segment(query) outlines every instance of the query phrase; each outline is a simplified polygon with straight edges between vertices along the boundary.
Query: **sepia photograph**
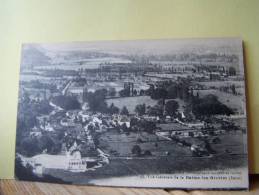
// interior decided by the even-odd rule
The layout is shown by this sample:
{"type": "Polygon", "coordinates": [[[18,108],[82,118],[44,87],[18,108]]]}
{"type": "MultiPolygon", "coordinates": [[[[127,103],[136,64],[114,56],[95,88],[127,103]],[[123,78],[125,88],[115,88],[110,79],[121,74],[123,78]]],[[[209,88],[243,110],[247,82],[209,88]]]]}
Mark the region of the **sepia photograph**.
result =
{"type": "Polygon", "coordinates": [[[238,38],[207,38],[205,39],[175,39],[85,42],[53,43],[33,43],[23,44],[21,54],[19,93],[16,136],[15,175],[18,180],[51,182],[69,184],[115,186],[183,188],[248,188],[247,125],[245,83],[242,40],[238,38]]]}

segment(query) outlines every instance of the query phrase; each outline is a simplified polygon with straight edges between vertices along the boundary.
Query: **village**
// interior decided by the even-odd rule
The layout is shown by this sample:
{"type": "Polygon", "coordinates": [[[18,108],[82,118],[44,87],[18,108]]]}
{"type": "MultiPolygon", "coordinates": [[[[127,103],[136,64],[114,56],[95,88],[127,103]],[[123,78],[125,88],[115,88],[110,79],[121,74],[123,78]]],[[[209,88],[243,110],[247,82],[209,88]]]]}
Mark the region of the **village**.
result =
{"type": "MultiPolygon", "coordinates": [[[[216,102],[215,97],[206,96],[209,102],[214,104],[220,108],[205,118],[202,113],[206,108],[196,109],[190,108],[194,101],[199,101],[199,96],[203,91],[212,89],[225,92],[234,96],[240,96],[237,91],[239,86],[218,87],[202,85],[199,78],[212,82],[219,81],[234,80],[238,83],[240,79],[234,70],[225,71],[221,66],[203,69],[202,66],[184,66],[173,70],[167,67],[168,74],[165,70],[160,70],[161,74],[157,73],[161,67],[152,65],[142,66],[140,71],[137,66],[132,65],[129,70],[120,71],[122,65],[107,64],[101,66],[96,70],[87,71],[79,70],[76,75],[66,75],[64,79],[55,78],[48,82],[42,83],[37,80],[29,83],[24,82],[24,87],[20,92],[21,104],[35,104],[35,113],[30,115],[30,127],[21,136],[26,138],[21,144],[21,148],[28,147],[33,142],[35,150],[24,156],[44,155],[61,156],[72,155],[73,151],[78,151],[75,156],[69,161],[63,159],[55,162],[63,162],[68,165],[47,165],[37,166],[43,164],[44,160],[34,160],[32,164],[36,173],[42,173],[44,168],[65,168],[71,171],[82,172],[95,167],[99,167],[115,158],[136,158],[166,156],[176,156],[187,155],[200,157],[213,155],[217,154],[217,149],[212,147],[222,143],[221,137],[230,134],[242,134],[242,128],[235,123],[235,113],[242,117],[246,113],[240,113],[240,109],[233,110],[216,102]],[[158,145],[166,142],[170,143],[170,147],[165,148],[158,145]],[[219,115],[229,115],[229,120],[221,119],[219,115]],[[72,165],[68,166],[70,161],[76,161],[72,165]],[[200,74],[193,74],[198,70],[200,74]],[[37,109],[37,105],[43,107],[37,109]],[[178,147],[177,152],[174,145],[178,147]]],[[[234,149],[225,149],[224,153],[236,153],[234,149]]],[[[38,156],[33,159],[40,159],[38,156]]]]}
{"type": "MultiPolygon", "coordinates": [[[[154,163],[158,160],[168,164],[168,159],[177,159],[179,166],[182,162],[179,158],[199,158],[208,160],[225,156],[229,157],[229,167],[238,165],[232,163],[233,158],[244,154],[244,150],[242,143],[246,135],[244,104],[243,76],[233,65],[236,59],[222,55],[219,59],[224,58],[231,62],[192,62],[164,63],[152,62],[102,63],[92,69],[80,68],[74,70],[58,69],[49,69],[38,67],[24,69],[21,73],[17,130],[17,156],[18,162],[38,176],[42,176],[47,173],[52,174],[51,170],[64,170],[74,174],[102,170],[108,166],[117,166],[120,174],[120,166],[125,166],[127,170],[133,174],[150,172],[151,165],[141,169],[141,164],[152,158],[154,163]],[[137,168],[134,162],[139,162],[137,168]],[[235,144],[229,144],[230,140],[235,144]]],[[[155,167],[163,172],[164,167],[155,167]]],[[[171,171],[175,171],[173,167],[171,171]]]]}

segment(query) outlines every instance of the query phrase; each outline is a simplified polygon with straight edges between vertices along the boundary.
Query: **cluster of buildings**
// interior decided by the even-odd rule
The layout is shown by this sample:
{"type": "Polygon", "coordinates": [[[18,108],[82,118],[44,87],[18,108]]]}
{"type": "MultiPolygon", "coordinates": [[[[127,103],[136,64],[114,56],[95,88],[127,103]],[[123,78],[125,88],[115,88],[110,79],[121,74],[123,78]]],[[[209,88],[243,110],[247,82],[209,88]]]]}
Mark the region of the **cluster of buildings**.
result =
{"type": "MultiPolygon", "coordinates": [[[[46,100],[50,101],[51,97],[59,95],[70,96],[74,96],[84,106],[88,92],[100,88],[110,89],[114,88],[115,92],[112,97],[118,97],[118,92],[124,90],[128,96],[144,95],[140,93],[153,85],[163,81],[176,81],[180,78],[191,79],[194,81],[201,81],[223,80],[228,78],[237,79],[240,77],[237,70],[233,69],[231,71],[224,66],[220,65],[205,65],[194,63],[174,65],[169,63],[165,65],[157,64],[146,64],[142,66],[132,63],[127,65],[123,64],[108,64],[100,65],[99,68],[91,70],[81,70],[75,77],[74,72],[70,79],[68,74],[66,78],[50,79],[44,82],[52,82],[56,87],[55,92],[50,89],[42,88],[31,88],[25,85],[21,88],[20,93],[29,92],[31,100],[38,101],[46,100]],[[105,83],[113,84],[115,86],[106,88],[105,83]]],[[[104,163],[109,163],[108,155],[102,152],[96,145],[94,139],[94,134],[121,128],[123,126],[127,128],[131,128],[131,116],[116,114],[93,113],[89,111],[84,107],[80,110],[66,111],[51,102],[49,102],[54,109],[50,114],[46,115],[37,116],[37,125],[30,130],[30,136],[35,137],[41,137],[44,131],[50,134],[54,134],[60,131],[64,133],[64,142],[59,155],[52,155],[44,153],[29,158],[19,155],[24,165],[29,164],[33,167],[33,171],[38,174],[42,174],[45,170],[50,168],[67,170],[74,172],[83,172],[91,169],[100,167],[104,163]],[[77,140],[79,140],[98,151],[98,156],[92,158],[88,157],[82,157],[80,150],[79,144],[77,140]],[[74,141],[68,145],[65,140],[71,135],[74,141]],[[96,165],[88,167],[92,163],[96,165]]],[[[204,137],[209,135],[204,122],[185,123],[180,120],[168,116],[164,122],[167,123],[176,123],[180,125],[178,129],[173,127],[169,130],[157,129],[156,134],[165,138],[174,137],[182,138],[193,137],[204,137]]],[[[154,122],[160,121],[159,116],[151,116],[145,115],[141,117],[135,115],[134,117],[154,122]]],[[[187,90],[200,90],[203,86],[191,83],[187,90]]],[[[217,135],[224,133],[224,130],[212,131],[217,135]]],[[[24,97],[21,93],[19,97],[24,97]]]]}

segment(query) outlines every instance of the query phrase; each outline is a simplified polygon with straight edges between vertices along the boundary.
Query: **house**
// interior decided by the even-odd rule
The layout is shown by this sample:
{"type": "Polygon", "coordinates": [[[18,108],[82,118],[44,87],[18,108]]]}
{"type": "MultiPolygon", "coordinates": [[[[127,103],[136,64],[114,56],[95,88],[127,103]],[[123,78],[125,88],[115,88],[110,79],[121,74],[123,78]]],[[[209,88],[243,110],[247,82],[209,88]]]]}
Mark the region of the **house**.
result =
{"type": "Polygon", "coordinates": [[[30,134],[30,136],[39,137],[43,134],[42,133],[40,129],[35,126],[31,129],[30,134]]]}
{"type": "Polygon", "coordinates": [[[93,170],[93,169],[101,167],[103,163],[109,163],[108,157],[102,152],[103,153],[100,153],[98,157],[81,157],[81,152],[78,150],[74,150],[70,152],[65,153],[67,154],[65,155],[61,155],[39,154],[32,157],[25,157],[19,154],[18,155],[20,158],[23,166],[25,167],[29,164],[33,169],[32,168],[34,174],[41,175],[43,174],[45,169],[59,169],[68,171],[73,172],[84,172],[88,170],[93,170]],[[93,163],[97,164],[93,167],[88,165],[89,164],[93,164],[93,163]]]}
{"type": "Polygon", "coordinates": [[[129,117],[124,115],[120,115],[114,114],[111,121],[111,124],[114,126],[120,125],[121,126],[125,124],[128,129],[130,126],[130,119],[129,117]]]}
{"type": "Polygon", "coordinates": [[[50,123],[48,122],[44,125],[39,126],[42,127],[40,128],[46,131],[54,131],[54,129],[50,123]]]}
{"type": "Polygon", "coordinates": [[[202,137],[206,135],[200,130],[186,129],[183,130],[176,130],[172,131],[171,136],[172,137],[186,137],[184,138],[191,137],[202,137]]]}

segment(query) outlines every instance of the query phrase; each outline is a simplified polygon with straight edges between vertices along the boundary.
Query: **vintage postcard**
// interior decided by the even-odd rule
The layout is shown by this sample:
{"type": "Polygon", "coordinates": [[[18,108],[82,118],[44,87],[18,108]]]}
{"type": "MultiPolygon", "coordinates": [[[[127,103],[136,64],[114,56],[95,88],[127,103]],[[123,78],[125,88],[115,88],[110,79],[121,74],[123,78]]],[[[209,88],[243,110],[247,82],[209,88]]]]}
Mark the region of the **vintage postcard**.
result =
{"type": "Polygon", "coordinates": [[[179,39],[83,42],[23,44],[21,59],[16,144],[15,172],[16,178],[20,180],[92,185],[171,188],[200,189],[248,189],[247,133],[247,124],[244,70],[242,40],[237,38],[216,38],[212,39],[179,39]]]}

